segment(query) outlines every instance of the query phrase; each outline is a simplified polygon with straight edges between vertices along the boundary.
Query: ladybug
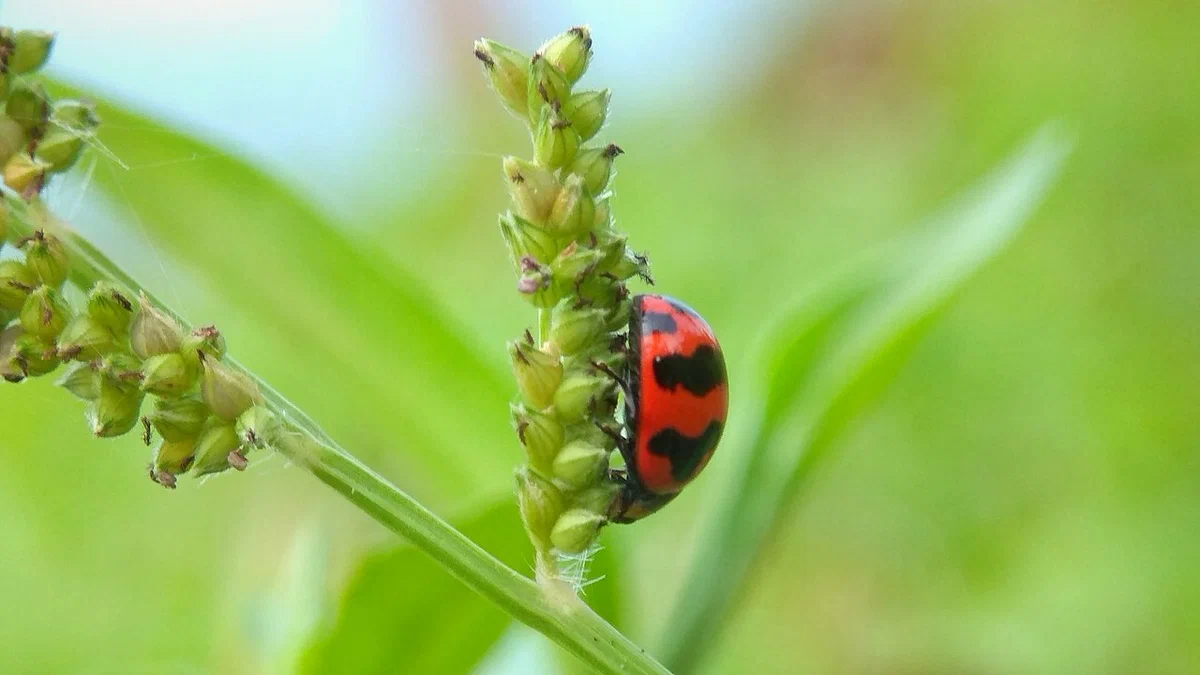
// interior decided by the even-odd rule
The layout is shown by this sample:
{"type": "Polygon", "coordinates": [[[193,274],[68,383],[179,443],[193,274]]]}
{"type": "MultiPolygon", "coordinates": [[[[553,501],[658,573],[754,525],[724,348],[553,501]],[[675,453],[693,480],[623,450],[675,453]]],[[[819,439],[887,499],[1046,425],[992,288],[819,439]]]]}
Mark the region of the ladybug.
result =
{"type": "Polygon", "coordinates": [[[694,310],[678,300],[657,293],[634,296],[628,334],[629,356],[624,375],[626,434],[617,442],[627,467],[613,477],[624,483],[608,514],[610,522],[631,523],[652,514],[672,500],[709,462],[724,430],[728,408],[728,385],[723,353],[709,324],[694,310]]]}

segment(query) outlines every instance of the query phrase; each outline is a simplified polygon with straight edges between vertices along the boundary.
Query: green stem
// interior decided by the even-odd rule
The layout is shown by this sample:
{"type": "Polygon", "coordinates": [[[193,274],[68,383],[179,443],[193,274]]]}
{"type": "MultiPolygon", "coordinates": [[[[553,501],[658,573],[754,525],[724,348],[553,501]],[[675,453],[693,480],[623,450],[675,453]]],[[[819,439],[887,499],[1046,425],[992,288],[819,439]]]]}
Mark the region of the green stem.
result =
{"type": "MultiPolygon", "coordinates": [[[[539,584],[511,569],[340,447],[311,419],[261,379],[256,378],[270,407],[285,421],[286,430],[278,437],[278,450],[382,524],[402,536],[441,564],[449,573],[517,619],[545,635],[599,672],[661,674],[670,672],[594,612],[564,582],[550,580],[539,584]]],[[[61,238],[71,255],[71,282],[84,291],[100,280],[124,285],[129,291],[145,293],[139,284],[69,226],[55,218],[39,204],[29,205],[7,191],[6,196],[11,213],[9,238],[15,241],[43,228],[61,238]]],[[[159,300],[153,302],[166,309],[159,300]]]]}
{"type": "Polygon", "coordinates": [[[538,309],[538,342],[540,346],[546,342],[549,338],[550,330],[551,312],[547,309],[538,309]]]}

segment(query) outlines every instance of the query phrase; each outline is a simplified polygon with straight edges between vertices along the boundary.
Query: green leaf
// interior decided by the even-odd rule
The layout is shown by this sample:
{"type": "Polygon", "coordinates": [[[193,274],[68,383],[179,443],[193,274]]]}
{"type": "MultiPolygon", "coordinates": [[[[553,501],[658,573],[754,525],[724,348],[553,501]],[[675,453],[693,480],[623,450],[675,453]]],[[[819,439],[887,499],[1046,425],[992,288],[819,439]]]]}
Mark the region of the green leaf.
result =
{"type": "Polygon", "coordinates": [[[241,326],[258,341],[239,340],[247,348],[237,354],[306,409],[321,410],[322,422],[347,444],[371,448],[394,447],[398,429],[407,443],[405,461],[426,460],[421,487],[451,493],[462,483],[501,486],[508,475],[509,458],[488,450],[510,435],[502,415],[492,424],[461,424],[461,410],[505,410],[511,387],[498,359],[485,359],[466,331],[438,305],[425,283],[400,269],[355,239],[289,188],[235,155],[76,88],[56,83],[53,94],[99,100],[101,147],[91,185],[103,192],[147,240],[140,256],[164,256],[159,293],[178,303],[179,284],[194,280],[221,302],[225,328],[241,326]]]}
{"type": "Polygon", "coordinates": [[[767,383],[748,407],[759,411],[760,421],[751,441],[731,453],[738,458],[726,493],[699,549],[689,579],[664,638],[663,662],[679,674],[695,670],[706,647],[711,646],[765,542],[842,430],[854,420],[895,375],[926,328],[967,279],[1008,244],[1048,190],[1067,151],[1067,144],[1050,129],[1044,129],[1010,160],[957,201],[920,233],[881,249],[817,289],[785,315],[772,330],[760,354],[767,383]]]}
{"type": "MultiPolygon", "coordinates": [[[[300,671],[307,674],[336,673],[341,674],[406,672],[419,673],[468,673],[489,651],[513,619],[446,573],[423,552],[413,547],[405,546],[367,556],[346,588],[336,620],[317,637],[305,655],[300,671]]],[[[514,569],[528,568],[528,545],[515,504],[510,500],[486,510],[460,527],[465,534],[514,569]]]]}

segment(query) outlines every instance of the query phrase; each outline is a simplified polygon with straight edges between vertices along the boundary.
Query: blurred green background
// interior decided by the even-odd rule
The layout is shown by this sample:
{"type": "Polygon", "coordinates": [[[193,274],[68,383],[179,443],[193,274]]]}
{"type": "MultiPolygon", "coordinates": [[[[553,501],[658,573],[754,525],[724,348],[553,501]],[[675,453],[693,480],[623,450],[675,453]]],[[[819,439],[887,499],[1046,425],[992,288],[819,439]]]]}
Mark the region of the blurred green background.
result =
{"type": "MultiPolygon", "coordinates": [[[[511,470],[521,458],[508,424],[505,342],[533,321],[532,310],[518,299],[494,220],[506,203],[498,157],[530,152],[520,124],[493,102],[469,50],[480,34],[526,49],[572,23],[591,23],[598,61],[583,83],[614,88],[614,111],[603,137],[623,146],[614,204],[620,225],[651,255],[660,290],[686,299],[714,324],[735,374],[778,306],[858,252],[908,230],[987,171],[1047,119],[1060,120],[1076,140],[1062,178],[1014,246],[968,285],[871,412],[850,429],[765,554],[704,673],[1200,673],[1200,237],[1200,98],[1196,3],[913,1],[722,6],[559,3],[331,3],[156,3],[7,2],[4,24],[61,30],[52,73],[213,141],[222,152],[198,150],[101,104],[107,148],[50,193],[57,209],[189,320],[219,325],[239,358],[320,420],[337,439],[440,513],[459,521],[511,499],[511,470]],[[296,200],[281,207],[278,187],[239,166],[234,155],[278,175],[296,200]]],[[[135,438],[101,442],[88,437],[80,405],[45,382],[0,387],[0,599],[0,672],[132,673],[277,672],[336,615],[341,591],[366,554],[396,546],[392,536],[304,473],[272,458],[248,472],[164,492],[144,476],[148,453],[135,438]]],[[[619,595],[619,625],[646,645],[661,636],[708,493],[729,457],[718,454],[705,475],[659,516],[603,535],[615,571],[592,592],[619,595]]],[[[458,621],[429,586],[441,573],[414,563],[414,573],[385,580],[379,597],[409,598],[430,621],[397,627],[396,643],[434,641],[458,621]]],[[[558,663],[539,636],[513,628],[480,664],[445,672],[544,672],[558,663]]],[[[456,595],[453,607],[502,629],[504,618],[478,598],[456,595]]],[[[440,672],[436,666],[396,660],[395,672],[440,672]]],[[[392,604],[382,603],[362,621],[388,623],[392,604]]]]}

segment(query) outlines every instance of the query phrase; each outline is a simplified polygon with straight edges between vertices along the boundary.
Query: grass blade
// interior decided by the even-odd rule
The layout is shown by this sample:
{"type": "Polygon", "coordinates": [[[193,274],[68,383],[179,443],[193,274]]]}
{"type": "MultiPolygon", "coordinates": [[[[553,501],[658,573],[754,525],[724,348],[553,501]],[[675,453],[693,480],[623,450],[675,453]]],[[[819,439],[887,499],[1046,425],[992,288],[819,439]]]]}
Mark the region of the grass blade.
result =
{"type": "Polygon", "coordinates": [[[1067,144],[1049,127],[1038,133],[1023,149],[955,203],[920,234],[873,257],[850,273],[829,283],[782,319],[763,350],[769,381],[759,400],[762,421],[752,441],[736,451],[740,463],[733,472],[730,490],[716,510],[716,520],[699,548],[691,574],[664,639],[663,661],[677,673],[694,672],[706,647],[711,646],[763,546],[837,436],[890,380],[931,321],[969,277],[1010,242],[1049,188],[1067,151],[1067,144]]]}

